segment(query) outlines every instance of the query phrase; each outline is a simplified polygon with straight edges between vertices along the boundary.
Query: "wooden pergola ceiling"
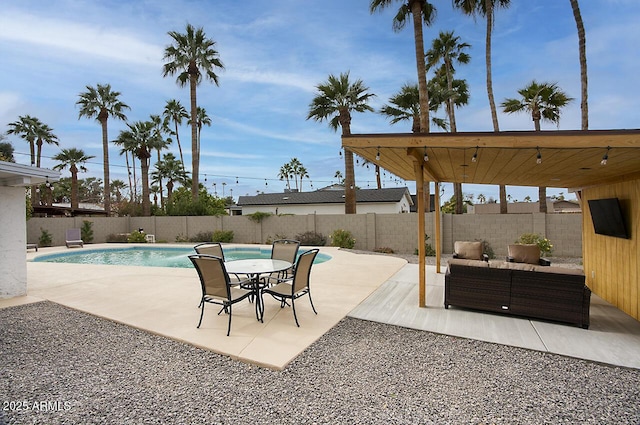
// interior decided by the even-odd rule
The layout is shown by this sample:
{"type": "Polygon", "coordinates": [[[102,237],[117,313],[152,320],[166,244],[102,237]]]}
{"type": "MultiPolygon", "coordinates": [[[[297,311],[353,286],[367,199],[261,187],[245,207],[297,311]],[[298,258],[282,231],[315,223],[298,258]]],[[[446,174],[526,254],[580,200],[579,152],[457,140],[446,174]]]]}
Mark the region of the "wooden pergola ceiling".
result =
{"type": "Polygon", "coordinates": [[[579,188],[640,178],[640,130],[547,131],[450,133],[376,134],[359,134],[342,137],[342,146],[405,180],[416,180],[414,164],[418,161],[424,162],[424,179],[427,181],[503,185],[579,188]],[[600,164],[606,153],[607,165],[600,164]],[[425,162],[425,152],[428,158],[425,162]]]}

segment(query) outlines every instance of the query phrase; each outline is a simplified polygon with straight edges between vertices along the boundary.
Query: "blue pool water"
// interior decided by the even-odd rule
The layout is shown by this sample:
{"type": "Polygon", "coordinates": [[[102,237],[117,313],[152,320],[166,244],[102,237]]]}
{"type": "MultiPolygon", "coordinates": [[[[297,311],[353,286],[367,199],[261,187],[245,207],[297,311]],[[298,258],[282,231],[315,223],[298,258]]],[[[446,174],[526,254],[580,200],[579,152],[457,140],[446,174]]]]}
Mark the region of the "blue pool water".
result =
{"type": "MultiPolygon", "coordinates": [[[[75,249],[65,252],[38,256],[32,260],[36,262],[46,262],[88,264],[120,265],[163,267],[171,267],[188,268],[193,267],[187,255],[196,254],[192,247],[159,247],[133,246],[122,248],[88,249],[75,249]]],[[[224,247],[225,261],[254,258],[270,258],[271,248],[262,249],[257,247],[224,247]]],[[[330,260],[331,256],[320,252],[313,263],[320,263],[330,260]]]]}

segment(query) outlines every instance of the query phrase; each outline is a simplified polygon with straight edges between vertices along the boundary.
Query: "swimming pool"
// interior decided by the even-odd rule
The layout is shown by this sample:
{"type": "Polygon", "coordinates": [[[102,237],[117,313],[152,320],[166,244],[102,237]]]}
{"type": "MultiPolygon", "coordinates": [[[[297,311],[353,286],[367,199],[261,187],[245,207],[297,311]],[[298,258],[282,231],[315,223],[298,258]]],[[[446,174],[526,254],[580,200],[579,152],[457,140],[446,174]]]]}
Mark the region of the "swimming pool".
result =
{"type": "MultiPolygon", "coordinates": [[[[74,250],[60,253],[42,255],[33,259],[34,262],[45,262],[87,264],[122,265],[160,267],[189,268],[193,267],[188,255],[195,254],[193,247],[161,247],[134,246],[130,247],[74,250]]],[[[272,248],[246,247],[224,247],[225,261],[253,258],[270,258],[272,248]]],[[[313,263],[320,263],[330,260],[331,256],[320,252],[313,263]]],[[[299,251],[304,252],[304,248],[299,251]]]]}

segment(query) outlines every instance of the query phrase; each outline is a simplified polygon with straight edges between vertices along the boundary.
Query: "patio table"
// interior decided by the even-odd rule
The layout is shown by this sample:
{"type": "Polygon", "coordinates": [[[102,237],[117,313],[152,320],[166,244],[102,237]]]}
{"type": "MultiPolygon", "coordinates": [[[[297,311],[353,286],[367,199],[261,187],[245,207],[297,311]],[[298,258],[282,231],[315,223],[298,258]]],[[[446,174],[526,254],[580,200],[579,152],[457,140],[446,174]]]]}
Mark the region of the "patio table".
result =
{"type": "Polygon", "coordinates": [[[246,275],[250,277],[251,287],[255,294],[256,302],[256,316],[259,321],[263,321],[264,308],[260,291],[266,285],[260,283],[260,276],[286,270],[292,267],[293,263],[284,260],[264,259],[243,259],[225,262],[225,267],[228,274],[246,275]]]}

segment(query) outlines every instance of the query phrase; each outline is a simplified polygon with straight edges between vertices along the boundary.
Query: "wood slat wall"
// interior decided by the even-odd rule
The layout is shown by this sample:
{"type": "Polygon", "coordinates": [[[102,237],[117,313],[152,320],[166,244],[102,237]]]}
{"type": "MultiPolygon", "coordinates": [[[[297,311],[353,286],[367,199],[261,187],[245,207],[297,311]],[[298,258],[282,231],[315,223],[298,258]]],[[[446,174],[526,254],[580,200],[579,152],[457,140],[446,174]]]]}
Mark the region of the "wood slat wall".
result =
{"type": "Polygon", "coordinates": [[[636,319],[640,321],[640,260],[639,256],[640,252],[638,245],[640,241],[640,179],[616,184],[585,189],[582,192],[583,224],[583,253],[584,267],[587,284],[593,292],[636,319]],[[631,239],[623,239],[595,234],[587,200],[594,199],[612,198],[616,197],[621,201],[623,212],[631,239]]]}

